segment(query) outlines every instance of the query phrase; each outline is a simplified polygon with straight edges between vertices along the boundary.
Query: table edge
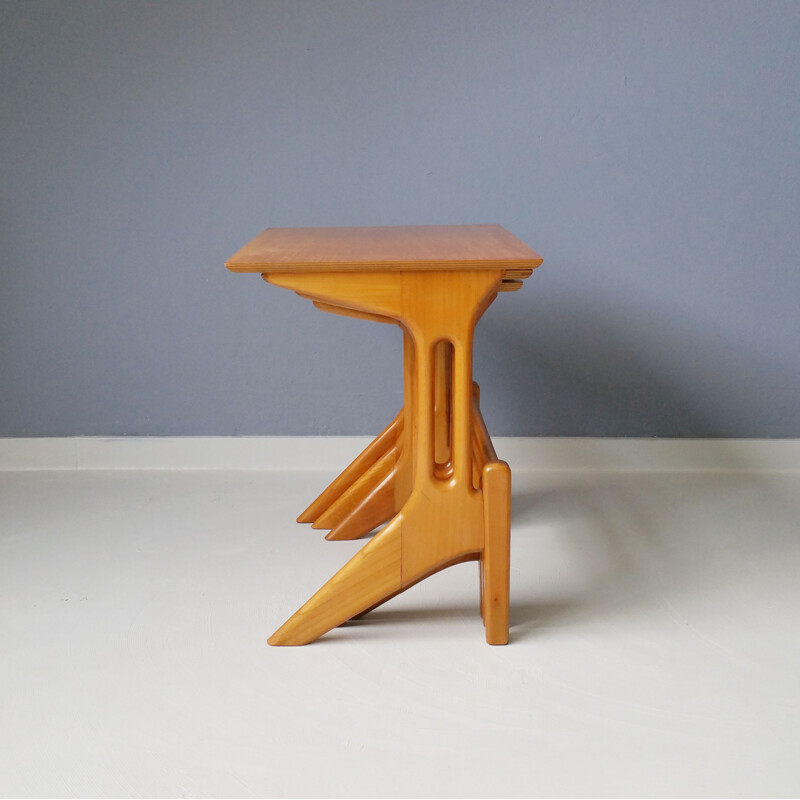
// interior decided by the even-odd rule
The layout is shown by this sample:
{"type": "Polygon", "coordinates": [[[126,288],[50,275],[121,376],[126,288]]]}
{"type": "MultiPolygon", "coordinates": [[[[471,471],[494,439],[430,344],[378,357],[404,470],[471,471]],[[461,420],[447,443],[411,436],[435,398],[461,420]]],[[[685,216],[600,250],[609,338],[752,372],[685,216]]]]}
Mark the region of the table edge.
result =
{"type": "Polygon", "coordinates": [[[294,271],[325,272],[378,270],[391,271],[473,270],[518,267],[534,269],[543,264],[543,257],[509,259],[453,261],[391,261],[359,262],[286,262],[264,261],[239,263],[229,260],[225,262],[225,266],[230,272],[239,273],[284,272],[294,271]]]}

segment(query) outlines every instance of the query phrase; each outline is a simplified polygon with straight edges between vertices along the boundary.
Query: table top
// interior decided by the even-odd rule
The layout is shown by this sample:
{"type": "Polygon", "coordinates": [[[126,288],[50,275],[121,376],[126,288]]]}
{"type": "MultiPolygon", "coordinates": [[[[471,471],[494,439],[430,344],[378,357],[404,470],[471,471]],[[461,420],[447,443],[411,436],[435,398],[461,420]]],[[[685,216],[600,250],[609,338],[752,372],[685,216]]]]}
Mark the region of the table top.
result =
{"type": "Polygon", "coordinates": [[[499,224],[478,225],[361,227],[295,228],[268,228],[241,249],[226,262],[226,267],[234,272],[303,271],[345,271],[371,269],[403,270],[484,269],[497,267],[536,268],[543,262],[541,257],[499,224]]]}

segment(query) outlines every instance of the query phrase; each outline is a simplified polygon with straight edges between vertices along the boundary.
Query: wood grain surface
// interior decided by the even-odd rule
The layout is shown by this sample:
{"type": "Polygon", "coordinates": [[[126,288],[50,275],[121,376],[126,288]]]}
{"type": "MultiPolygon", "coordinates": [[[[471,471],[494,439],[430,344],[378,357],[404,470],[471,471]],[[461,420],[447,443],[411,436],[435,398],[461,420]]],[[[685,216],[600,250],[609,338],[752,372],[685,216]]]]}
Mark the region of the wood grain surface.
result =
{"type": "Polygon", "coordinates": [[[227,269],[236,272],[355,270],[381,268],[392,270],[462,269],[485,269],[489,267],[513,267],[517,269],[530,270],[540,265],[543,258],[499,224],[481,225],[362,227],[324,228],[268,228],[242,248],[226,262],[227,269]]]}

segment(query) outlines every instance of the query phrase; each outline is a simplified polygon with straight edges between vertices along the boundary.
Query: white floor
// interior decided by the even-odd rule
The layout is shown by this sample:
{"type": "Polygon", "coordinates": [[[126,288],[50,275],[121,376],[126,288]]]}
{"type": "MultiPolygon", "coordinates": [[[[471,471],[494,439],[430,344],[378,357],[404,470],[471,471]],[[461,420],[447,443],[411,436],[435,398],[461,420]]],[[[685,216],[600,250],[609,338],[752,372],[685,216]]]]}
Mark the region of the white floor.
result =
{"type": "Polygon", "coordinates": [[[303,648],[269,648],[266,637],[362,544],[330,542],[293,519],[334,473],[250,471],[64,471],[0,472],[0,796],[379,796],[796,796],[800,791],[800,473],[514,472],[511,645],[492,648],[483,643],[475,564],[459,565],[419,585],[366,618],[303,648]]]}

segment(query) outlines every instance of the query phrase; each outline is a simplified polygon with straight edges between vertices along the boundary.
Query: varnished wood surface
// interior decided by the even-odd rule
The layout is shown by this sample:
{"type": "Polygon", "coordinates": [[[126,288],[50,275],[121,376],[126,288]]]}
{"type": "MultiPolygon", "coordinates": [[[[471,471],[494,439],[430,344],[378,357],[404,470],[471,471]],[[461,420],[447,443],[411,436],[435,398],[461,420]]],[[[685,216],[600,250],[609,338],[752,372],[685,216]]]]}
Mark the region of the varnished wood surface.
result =
{"type": "Polygon", "coordinates": [[[485,269],[491,267],[507,267],[514,270],[513,277],[527,277],[530,270],[540,265],[543,258],[499,224],[483,225],[415,226],[316,228],[268,228],[241,249],[225,263],[232,272],[358,270],[379,268],[390,270],[459,269],[485,269]]]}

